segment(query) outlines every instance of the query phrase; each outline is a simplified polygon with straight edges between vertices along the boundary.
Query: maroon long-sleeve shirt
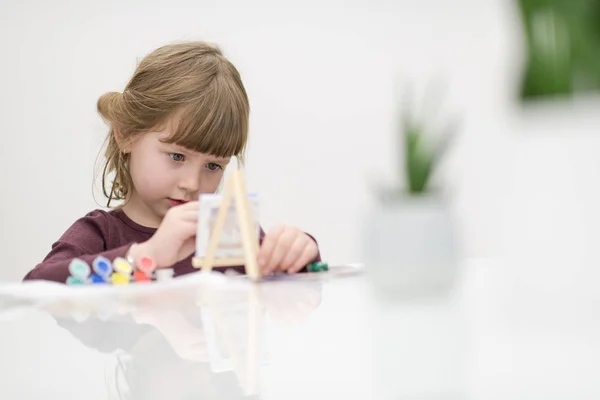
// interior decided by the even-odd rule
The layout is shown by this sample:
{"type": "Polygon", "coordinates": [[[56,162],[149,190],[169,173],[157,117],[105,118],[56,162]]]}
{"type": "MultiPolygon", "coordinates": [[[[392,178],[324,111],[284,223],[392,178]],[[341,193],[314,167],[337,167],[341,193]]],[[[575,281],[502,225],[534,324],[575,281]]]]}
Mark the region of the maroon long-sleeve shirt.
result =
{"type": "MultiPolygon", "coordinates": [[[[78,220],[53,244],[50,252],[41,263],[40,263],[25,276],[24,280],[42,279],[65,283],[69,275],[69,265],[73,258],[79,258],[91,265],[94,259],[99,256],[103,256],[112,261],[118,257],[125,257],[132,243],[141,243],[151,238],[156,229],[142,226],[133,221],[120,208],[110,211],[94,210],[78,220]]],[[[197,268],[193,267],[191,262],[193,255],[173,265],[174,276],[197,272],[197,268]]],[[[233,268],[239,272],[244,273],[244,266],[228,267],[233,268]]],[[[260,229],[260,240],[261,244],[264,237],[264,231],[260,229]]],[[[318,254],[314,261],[321,261],[320,254],[318,254]]],[[[222,270],[225,268],[215,268],[215,270],[222,270]]]]}

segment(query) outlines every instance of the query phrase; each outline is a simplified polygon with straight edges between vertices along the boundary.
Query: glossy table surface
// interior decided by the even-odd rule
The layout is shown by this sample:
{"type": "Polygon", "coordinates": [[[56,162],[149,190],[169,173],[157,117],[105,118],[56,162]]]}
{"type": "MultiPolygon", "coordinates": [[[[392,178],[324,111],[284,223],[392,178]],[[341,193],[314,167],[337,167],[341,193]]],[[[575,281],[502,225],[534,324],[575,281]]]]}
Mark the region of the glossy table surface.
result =
{"type": "Polygon", "coordinates": [[[305,279],[282,279],[253,284],[244,279],[221,276],[192,277],[170,284],[144,288],[137,291],[118,288],[86,289],[31,286],[25,295],[5,287],[0,293],[0,373],[0,399],[317,399],[600,399],[600,302],[598,298],[564,297],[515,285],[500,262],[484,260],[465,262],[451,295],[445,297],[410,299],[382,296],[368,273],[305,279]]]}

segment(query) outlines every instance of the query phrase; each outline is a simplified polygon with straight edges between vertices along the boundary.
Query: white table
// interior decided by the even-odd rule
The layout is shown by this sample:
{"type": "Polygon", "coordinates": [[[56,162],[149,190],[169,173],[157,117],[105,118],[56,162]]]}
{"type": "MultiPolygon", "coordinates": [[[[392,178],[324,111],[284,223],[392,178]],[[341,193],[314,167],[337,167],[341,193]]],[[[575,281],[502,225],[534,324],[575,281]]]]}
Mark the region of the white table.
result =
{"type": "MultiPolygon", "coordinates": [[[[315,282],[271,282],[262,284],[257,306],[266,308],[265,317],[259,320],[264,340],[257,374],[260,393],[247,398],[279,399],[600,399],[600,302],[581,298],[561,299],[548,294],[538,296],[514,285],[498,262],[466,262],[452,298],[433,300],[385,302],[376,297],[367,275],[315,282]]],[[[44,311],[30,310],[0,324],[0,399],[140,399],[245,398],[235,372],[211,372],[206,332],[201,321],[199,308],[182,298],[165,307],[148,307],[145,312],[77,322],[66,318],[59,321],[44,311]]]]}

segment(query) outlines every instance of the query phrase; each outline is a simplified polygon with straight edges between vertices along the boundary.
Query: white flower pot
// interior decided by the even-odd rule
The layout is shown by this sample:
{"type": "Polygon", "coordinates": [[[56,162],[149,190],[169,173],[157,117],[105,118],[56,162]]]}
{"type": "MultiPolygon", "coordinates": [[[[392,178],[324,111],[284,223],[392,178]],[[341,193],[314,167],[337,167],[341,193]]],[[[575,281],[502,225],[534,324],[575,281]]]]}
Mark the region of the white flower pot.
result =
{"type": "Polygon", "coordinates": [[[458,264],[457,240],[453,222],[446,204],[440,196],[407,196],[401,198],[380,203],[373,207],[364,219],[364,258],[366,269],[378,295],[396,298],[435,297],[447,295],[452,288],[457,274],[458,264]]]}

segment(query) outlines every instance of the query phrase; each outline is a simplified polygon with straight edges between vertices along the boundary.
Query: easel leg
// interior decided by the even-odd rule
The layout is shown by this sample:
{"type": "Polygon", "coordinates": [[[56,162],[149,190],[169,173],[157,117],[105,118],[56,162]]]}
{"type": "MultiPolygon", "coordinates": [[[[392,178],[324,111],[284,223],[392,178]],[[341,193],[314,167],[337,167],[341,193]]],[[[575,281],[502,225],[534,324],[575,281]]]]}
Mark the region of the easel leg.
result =
{"type": "Polygon", "coordinates": [[[212,266],[214,262],[216,252],[221,236],[221,235],[228,212],[231,201],[232,190],[231,185],[231,181],[229,178],[225,184],[225,186],[222,201],[215,221],[213,230],[211,233],[206,254],[202,266],[202,271],[208,272],[212,270],[212,266]]]}
{"type": "Polygon", "coordinates": [[[244,249],[246,275],[253,279],[260,278],[261,275],[257,260],[258,246],[258,237],[255,229],[255,225],[250,208],[249,204],[244,180],[241,175],[241,172],[237,171],[232,177],[234,181],[233,187],[234,191],[233,195],[235,200],[242,241],[244,249]]]}

